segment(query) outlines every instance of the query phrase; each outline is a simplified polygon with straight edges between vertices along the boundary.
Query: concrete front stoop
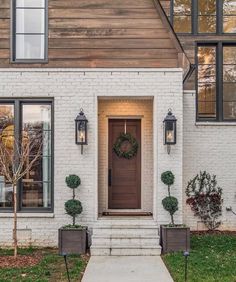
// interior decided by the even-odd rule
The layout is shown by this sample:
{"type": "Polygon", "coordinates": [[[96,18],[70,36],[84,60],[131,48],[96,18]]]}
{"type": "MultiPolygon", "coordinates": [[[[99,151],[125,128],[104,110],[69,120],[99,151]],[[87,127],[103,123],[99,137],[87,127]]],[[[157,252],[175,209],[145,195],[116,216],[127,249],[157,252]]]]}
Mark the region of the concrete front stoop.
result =
{"type": "Polygon", "coordinates": [[[161,253],[161,248],[159,244],[159,236],[157,223],[150,217],[145,218],[141,217],[132,217],[128,218],[116,217],[105,217],[98,220],[94,226],[93,229],[91,252],[91,256],[159,256],[161,253]]]}

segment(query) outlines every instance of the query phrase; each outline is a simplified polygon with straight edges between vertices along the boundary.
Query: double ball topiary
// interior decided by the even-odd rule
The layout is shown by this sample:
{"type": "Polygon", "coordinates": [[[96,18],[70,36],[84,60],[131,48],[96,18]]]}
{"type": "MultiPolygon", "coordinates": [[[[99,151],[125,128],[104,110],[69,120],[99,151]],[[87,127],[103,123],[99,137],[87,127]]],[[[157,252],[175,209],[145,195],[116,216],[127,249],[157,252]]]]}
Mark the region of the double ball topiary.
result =
{"type": "Polygon", "coordinates": [[[80,201],[75,199],[75,189],[79,187],[81,183],[79,176],[75,175],[70,175],[66,177],[65,181],[68,187],[72,189],[73,189],[73,198],[69,200],[65,203],[65,209],[66,213],[72,217],[73,221],[73,225],[75,228],[75,219],[78,215],[82,213],[83,210],[82,205],[80,201]]]}
{"type": "Polygon", "coordinates": [[[162,204],[165,210],[168,211],[171,217],[171,225],[174,226],[174,220],[173,216],[174,214],[178,209],[178,200],[170,195],[170,186],[174,184],[175,177],[173,173],[171,171],[167,171],[163,173],[162,172],[161,178],[162,182],[168,187],[168,196],[166,197],[162,200],[162,204]]]}

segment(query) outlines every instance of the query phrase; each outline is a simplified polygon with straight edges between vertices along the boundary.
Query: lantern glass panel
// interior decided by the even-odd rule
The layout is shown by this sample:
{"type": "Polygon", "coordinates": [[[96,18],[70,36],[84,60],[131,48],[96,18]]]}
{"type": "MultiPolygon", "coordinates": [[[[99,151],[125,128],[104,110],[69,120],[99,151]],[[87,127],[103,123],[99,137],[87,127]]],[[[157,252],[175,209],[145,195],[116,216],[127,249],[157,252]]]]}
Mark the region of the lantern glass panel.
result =
{"type": "Polygon", "coordinates": [[[169,145],[174,144],[176,143],[176,122],[174,121],[166,121],[165,126],[165,144],[171,144],[169,145]]]}
{"type": "Polygon", "coordinates": [[[79,123],[78,121],[77,134],[77,140],[79,144],[86,144],[87,140],[86,139],[86,122],[84,121],[80,121],[79,123]]]}

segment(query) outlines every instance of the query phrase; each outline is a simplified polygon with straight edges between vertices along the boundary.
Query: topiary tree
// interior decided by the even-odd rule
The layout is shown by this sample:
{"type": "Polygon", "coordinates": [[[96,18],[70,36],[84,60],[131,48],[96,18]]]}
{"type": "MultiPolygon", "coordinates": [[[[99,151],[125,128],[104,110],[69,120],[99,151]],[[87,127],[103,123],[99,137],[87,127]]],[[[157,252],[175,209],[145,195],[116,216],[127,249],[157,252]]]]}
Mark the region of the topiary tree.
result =
{"type": "Polygon", "coordinates": [[[178,210],[178,201],[175,197],[171,196],[170,192],[170,188],[174,183],[175,178],[174,174],[170,171],[165,171],[167,172],[162,173],[161,178],[162,182],[168,187],[168,196],[166,197],[162,200],[162,204],[165,210],[168,211],[171,217],[171,225],[175,226],[174,221],[174,216],[173,218],[174,213],[178,210]]]}
{"type": "Polygon", "coordinates": [[[82,205],[80,201],[75,199],[75,189],[79,187],[81,183],[79,176],[75,175],[70,175],[66,177],[65,181],[68,187],[72,189],[73,189],[73,198],[69,200],[65,203],[65,210],[67,214],[71,216],[73,221],[72,226],[76,227],[75,226],[75,220],[78,215],[82,213],[83,210],[82,205]]]}
{"type": "Polygon", "coordinates": [[[194,215],[199,217],[209,230],[214,230],[220,226],[221,222],[219,218],[222,214],[222,205],[223,201],[222,196],[222,189],[217,184],[216,177],[215,175],[211,175],[205,171],[196,175],[193,179],[189,181],[186,190],[187,199],[186,202],[189,206],[190,204],[191,209],[194,213],[194,215]]]}

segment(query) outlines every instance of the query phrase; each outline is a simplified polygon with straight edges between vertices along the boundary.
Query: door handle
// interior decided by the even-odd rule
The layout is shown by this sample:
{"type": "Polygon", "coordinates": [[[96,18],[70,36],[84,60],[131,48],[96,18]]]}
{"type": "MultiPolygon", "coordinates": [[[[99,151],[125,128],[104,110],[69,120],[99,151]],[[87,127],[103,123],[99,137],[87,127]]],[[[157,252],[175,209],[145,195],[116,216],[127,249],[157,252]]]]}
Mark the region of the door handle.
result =
{"type": "Polygon", "coordinates": [[[112,184],[112,171],[110,168],[108,171],[108,186],[111,186],[112,184]]]}

